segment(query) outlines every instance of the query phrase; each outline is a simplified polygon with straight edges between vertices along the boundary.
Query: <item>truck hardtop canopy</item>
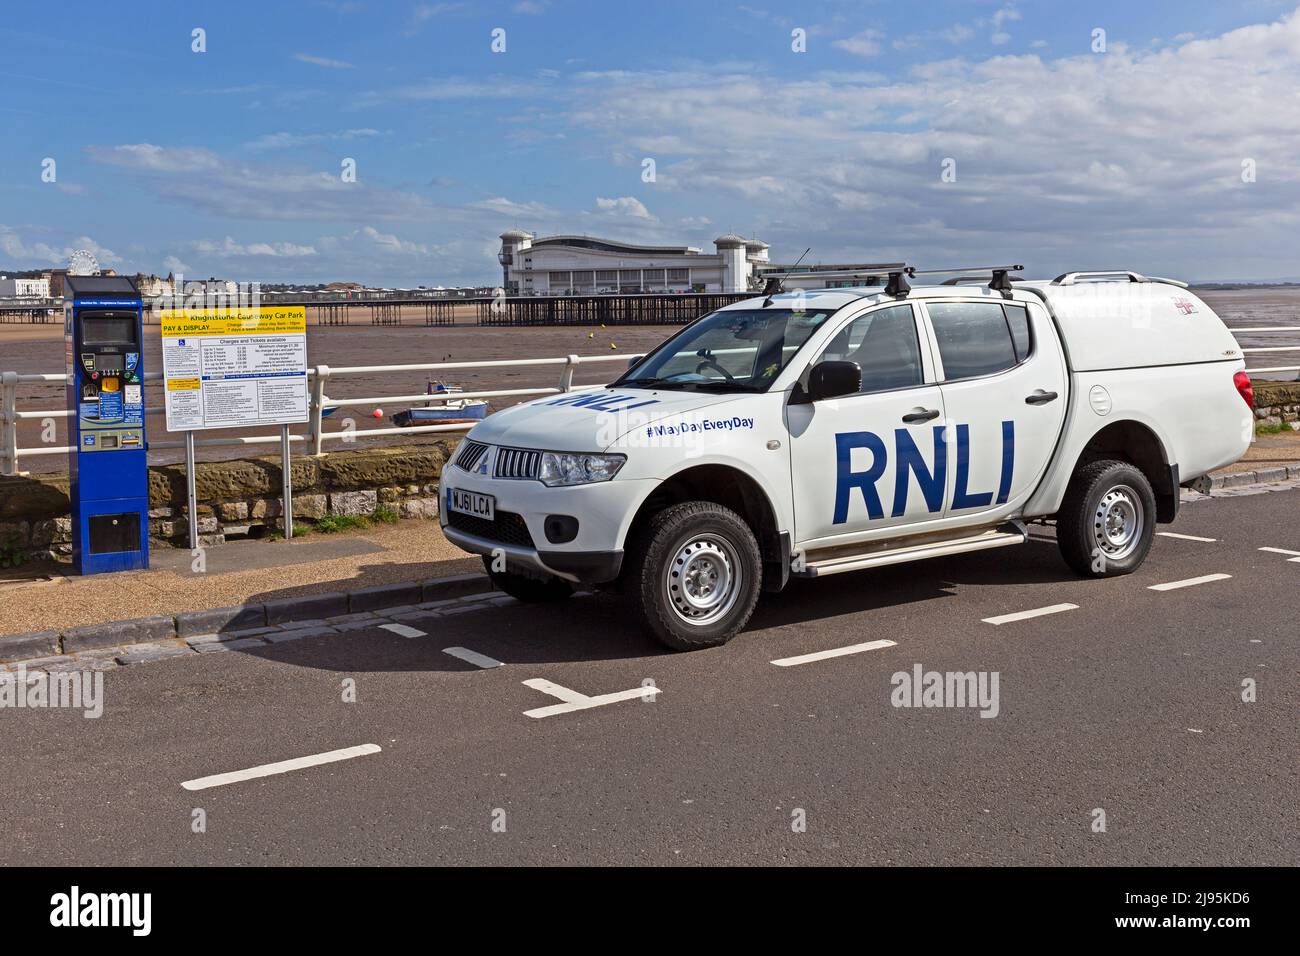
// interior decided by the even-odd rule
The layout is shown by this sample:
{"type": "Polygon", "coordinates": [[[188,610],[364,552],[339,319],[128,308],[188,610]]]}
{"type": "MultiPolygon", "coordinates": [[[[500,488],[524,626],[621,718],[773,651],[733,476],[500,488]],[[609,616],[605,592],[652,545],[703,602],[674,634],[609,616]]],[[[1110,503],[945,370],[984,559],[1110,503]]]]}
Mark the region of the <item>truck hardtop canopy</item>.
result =
{"type": "MultiPolygon", "coordinates": [[[[1076,372],[1182,365],[1243,358],[1238,343],[1215,312],[1181,282],[1128,271],[1067,272],[1051,280],[1025,280],[1010,273],[1023,270],[1024,266],[1002,266],[923,271],[909,266],[890,265],[887,274],[877,270],[845,271],[844,277],[864,279],[859,287],[785,291],[770,285],[764,298],[745,300],[725,307],[729,309],[777,308],[836,309],[864,300],[887,301],[988,298],[1045,305],[1062,339],[1071,369],[1076,372]],[[922,275],[952,275],[941,284],[912,286],[907,279],[922,275]]],[[[781,284],[815,276],[793,272],[769,278],[781,284]]],[[[816,273],[817,280],[827,278],[827,273],[816,273]]]]}

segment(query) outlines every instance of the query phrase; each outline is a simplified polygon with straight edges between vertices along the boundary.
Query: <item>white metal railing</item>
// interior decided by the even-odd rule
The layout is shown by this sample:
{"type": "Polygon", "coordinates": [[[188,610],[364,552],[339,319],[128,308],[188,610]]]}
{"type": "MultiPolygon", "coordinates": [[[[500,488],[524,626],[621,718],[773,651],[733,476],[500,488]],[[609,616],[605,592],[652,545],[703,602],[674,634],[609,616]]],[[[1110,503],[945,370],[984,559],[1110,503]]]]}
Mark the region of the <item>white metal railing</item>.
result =
{"type": "MultiPolygon", "coordinates": [[[[1240,343],[1240,335],[1244,333],[1253,334],[1300,333],[1300,326],[1291,327],[1283,326],[1254,327],[1242,326],[1228,327],[1240,343]]],[[[1300,352],[1300,346],[1270,346],[1266,347],[1241,347],[1242,354],[1252,354],[1286,352],[1300,352]]],[[[1300,365],[1287,366],[1252,368],[1245,369],[1248,374],[1256,374],[1295,371],[1300,372],[1300,365]]]]}
{"type": "MultiPolygon", "coordinates": [[[[324,442],[347,442],[384,437],[467,431],[469,424],[453,424],[367,429],[344,428],[325,431],[326,411],[342,407],[425,401],[438,397],[425,394],[370,396],[355,398],[331,398],[324,392],[330,382],[351,375],[387,373],[552,366],[561,367],[558,386],[486,390],[451,393],[455,399],[538,396],[595,388],[600,385],[574,386],[574,374],[579,366],[630,361],[627,355],[567,356],[533,359],[450,362],[372,366],[332,367],[323,364],[308,370],[311,392],[307,435],[289,435],[290,442],[307,445],[312,455],[320,455],[324,442]]],[[[66,454],[73,450],[69,445],[48,445],[24,448],[18,446],[18,423],[29,420],[66,419],[72,414],[65,408],[28,410],[18,409],[18,392],[21,387],[36,384],[66,384],[65,373],[30,373],[4,372],[0,374],[0,474],[16,475],[21,457],[66,454]]],[[[184,449],[190,442],[197,447],[223,447],[280,444],[284,435],[274,434],[216,437],[149,440],[149,449],[184,449]]],[[[145,406],[145,416],[164,414],[163,407],[145,406]]],[[[160,371],[145,374],[145,382],[162,380],[160,371]]]]}
{"type": "MultiPolygon", "coordinates": [[[[457,399],[537,396],[574,391],[573,376],[579,365],[629,361],[625,355],[567,356],[545,358],[340,367],[336,368],[322,364],[307,371],[312,386],[307,435],[289,435],[292,443],[306,444],[311,455],[321,455],[325,442],[346,442],[395,436],[467,431],[468,425],[458,424],[324,431],[326,410],[345,407],[423,401],[431,398],[426,393],[330,399],[324,391],[331,381],[353,375],[407,372],[554,366],[561,367],[558,386],[487,390],[454,394],[457,399]]],[[[66,383],[65,373],[19,373],[8,371],[0,373],[0,475],[18,475],[21,456],[64,455],[73,450],[70,446],[45,445],[27,448],[18,447],[18,424],[23,421],[67,418],[71,413],[66,409],[18,410],[18,390],[25,385],[66,383]]],[[[187,435],[195,447],[228,447],[278,444],[284,435],[278,434],[196,438],[187,435]]],[[[1300,326],[1231,326],[1234,335],[1253,334],[1300,333],[1300,326]]],[[[1241,347],[1242,354],[1300,353],[1300,345],[1241,347]]],[[[187,439],[149,440],[150,449],[186,449],[187,439]]],[[[1300,365],[1247,368],[1249,374],[1300,372],[1300,365]]],[[[162,407],[146,406],[146,415],[164,414],[162,407]]],[[[161,372],[146,373],[145,381],[161,380],[161,372]]],[[[725,351],[747,351],[743,348],[725,351]]],[[[578,386],[582,389],[600,386],[578,386]]]]}

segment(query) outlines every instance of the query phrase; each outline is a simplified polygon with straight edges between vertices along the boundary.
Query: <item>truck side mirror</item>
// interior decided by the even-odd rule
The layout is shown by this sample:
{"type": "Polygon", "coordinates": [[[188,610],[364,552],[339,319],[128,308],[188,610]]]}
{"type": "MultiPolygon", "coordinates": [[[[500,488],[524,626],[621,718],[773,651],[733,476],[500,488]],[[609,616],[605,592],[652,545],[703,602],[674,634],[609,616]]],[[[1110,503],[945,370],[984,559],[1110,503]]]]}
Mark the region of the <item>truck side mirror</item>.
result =
{"type": "Polygon", "coordinates": [[[644,354],[629,357],[627,366],[629,370],[634,367],[645,358],[644,354]]]}
{"type": "Polygon", "coordinates": [[[810,372],[808,393],[811,402],[858,393],[861,387],[861,369],[857,363],[849,361],[823,361],[813,366],[810,372]]]}

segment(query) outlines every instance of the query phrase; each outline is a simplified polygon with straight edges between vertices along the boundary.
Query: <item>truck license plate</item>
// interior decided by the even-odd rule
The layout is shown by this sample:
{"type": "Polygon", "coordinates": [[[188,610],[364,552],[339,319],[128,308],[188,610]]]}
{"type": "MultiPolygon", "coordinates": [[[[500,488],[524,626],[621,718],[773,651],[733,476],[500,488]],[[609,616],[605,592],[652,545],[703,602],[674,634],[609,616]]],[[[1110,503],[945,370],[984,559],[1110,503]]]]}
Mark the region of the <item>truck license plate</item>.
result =
{"type": "Polygon", "coordinates": [[[456,489],[451,489],[448,503],[450,510],[485,519],[490,521],[494,519],[495,500],[493,496],[474,492],[456,489]]]}

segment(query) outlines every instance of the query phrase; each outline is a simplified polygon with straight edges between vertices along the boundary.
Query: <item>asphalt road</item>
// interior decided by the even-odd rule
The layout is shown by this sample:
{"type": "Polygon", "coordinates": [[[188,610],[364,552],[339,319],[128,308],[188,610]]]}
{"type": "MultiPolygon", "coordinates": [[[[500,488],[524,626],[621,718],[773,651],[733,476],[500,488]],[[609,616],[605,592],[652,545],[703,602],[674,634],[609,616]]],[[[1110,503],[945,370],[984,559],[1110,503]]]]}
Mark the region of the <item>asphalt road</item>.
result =
{"type": "Polygon", "coordinates": [[[1125,578],[1091,582],[1072,576],[1050,542],[792,584],[784,595],[764,598],[749,628],[724,648],[682,655],[659,651],[612,596],[588,596],[545,608],[501,604],[406,623],[419,637],[376,628],[252,649],[137,665],[106,673],[106,707],[100,720],[65,711],[0,710],[5,773],[0,778],[0,862],[34,864],[890,864],[1294,864],[1300,863],[1297,591],[1300,563],[1260,547],[1300,551],[1300,490],[1194,502],[1167,531],[1216,540],[1159,537],[1144,568],[1125,578]],[[923,670],[997,673],[998,716],[969,707],[895,708],[891,674],[923,670]],[[182,782],[367,744],[379,752],[195,791],[182,782]],[[522,682],[540,680],[589,696],[637,690],[649,678],[660,693],[545,717],[524,714],[562,701],[522,682]],[[774,660],[881,640],[894,645],[786,667],[774,660]],[[983,619],[1060,604],[1078,608],[995,626],[983,619]],[[443,652],[457,645],[505,663],[485,670],[443,652]],[[1232,576],[1171,590],[1150,587],[1215,574],[1232,576]],[[1256,681],[1258,700],[1242,702],[1242,681],[1256,681]],[[355,680],[356,702],[343,702],[344,679],[355,680]],[[195,809],[203,810],[206,832],[194,832],[195,809]]]}

